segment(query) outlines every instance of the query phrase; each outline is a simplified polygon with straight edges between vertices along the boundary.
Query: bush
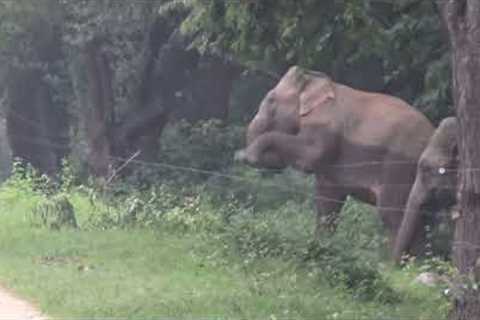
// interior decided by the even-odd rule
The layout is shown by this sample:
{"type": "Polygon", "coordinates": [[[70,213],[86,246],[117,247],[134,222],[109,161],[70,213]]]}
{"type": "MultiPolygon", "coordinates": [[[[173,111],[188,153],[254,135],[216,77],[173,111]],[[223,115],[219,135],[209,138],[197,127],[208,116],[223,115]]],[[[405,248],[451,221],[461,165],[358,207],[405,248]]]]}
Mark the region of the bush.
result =
{"type": "Polygon", "coordinates": [[[178,232],[205,231],[217,227],[223,215],[218,213],[223,209],[215,206],[209,194],[204,192],[202,187],[180,187],[168,184],[156,185],[147,190],[141,192],[123,183],[118,183],[108,193],[99,198],[96,197],[97,193],[92,194],[92,201],[97,208],[88,220],[89,227],[102,229],[117,228],[143,228],[168,229],[178,232]]]}
{"type": "Polygon", "coordinates": [[[33,210],[31,216],[31,223],[36,226],[41,226],[56,230],[63,228],[77,228],[78,226],[74,209],[68,198],[68,196],[64,194],[56,194],[58,195],[49,196],[40,201],[33,210]]]}
{"type": "MultiPolygon", "coordinates": [[[[40,199],[32,212],[32,222],[55,229],[67,226],[76,227],[77,223],[74,211],[69,199],[73,191],[84,190],[90,200],[92,208],[90,216],[82,227],[102,229],[117,228],[150,228],[163,231],[200,234],[205,236],[205,242],[214,239],[217,250],[226,254],[237,253],[246,265],[267,258],[275,258],[289,261],[301,268],[305,268],[320,281],[326,281],[332,286],[345,288],[360,299],[374,299],[386,302],[395,302],[400,298],[386,283],[377,269],[378,257],[374,254],[381,246],[382,238],[378,232],[378,226],[368,207],[349,200],[343,209],[337,233],[322,240],[313,242],[314,214],[312,203],[312,180],[288,170],[278,176],[237,167],[235,177],[246,177],[249,184],[234,184],[232,180],[220,179],[217,188],[212,187],[213,180],[199,185],[172,183],[157,184],[142,192],[126,183],[118,182],[100,193],[93,188],[83,187],[72,187],[67,172],[60,182],[58,191],[52,194],[39,193],[40,199]]],[[[15,176],[9,182],[28,189],[35,185],[35,175],[24,174],[23,180],[15,176]]]]}
{"type": "Polygon", "coordinates": [[[232,165],[234,152],[241,147],[244,135],[244,128],[239,126],[227,126],[218,120],[208,120],[192,124],[185,121],[181,121],[167,127],[162,134],[162,144],[160,152],[161,162],[173,165],[173,166],[158,167],[156,171],[161,175],[163,182],[166,179],[174,180],[181,184],[203,181],[210,177],[211,173],[202,171],[202,170],[218,172],[224,171],[232,165]]]}
{"type": "Polygon", "coordinates": [[[54,193],[56,187],[54,182],[46,175],[41,175],[34,167],[27,163],[25,163],[20,159],[15,159],[12,165],[12,173],[5,183],[5,184],[13,189],[29,193],[46,194],[50,194],[54,193]]]}
{"type": "MultiPolygon", "coordinates": [[[[357,234],[367,231],[374,233],[376,230],[370,230],[372,224],[357,225],[356,231],[346,232],[347,227],[353,220],[340,223],[339,232],[333,236],[326,237],[320,241],[313,241],[313,217],[311,208],[307,205],[300,205],[294,202],[289,202],[280,210],[268,212],[254,217],[237,217],[237,221],[231,225],[226,236],[238,251],[250,261],[256,259],[268,257],[281,257],[292,261],[302,267],[306,267],[321,280],[325,280],[334,287],[344,287],[358,298],[366,300],[378,300],[389,303],[398,302],[400,298],[388,284],[378,270],[378,261],[374,254],[364,254],[375,248],[376,253],[380,245],[376,242],[377,235],[370,239],[368,233],[361,237],[357,234]],[[357,238],[362,240],[358,243],[354,243],[357,238]]],[[[354,208],[362,207],[354,203],[350,203],[343,214],[355,215],[359,216],[366,213],[353,213],[354,208]]]]}
{"type": "Polygon", "coordinates": [[[343,207],[339,217],[339,224],[335,234],[332,239],[341,245],[349,248],[353,251],[361,252],[365,256],[374,261],[380,261],[382,250],[387,242],[387,238],[385,232],[384,227],[375,211],[372,207],[349,198],[343,207]]]}
{"type": "Polygon", "coordinates": [[[372,261],[351,248],[339,245],[333,241],[326,242],[316,241],[312,241],[304,252],[303,259],[304,263],[323,279],[326,279],[333,287],[344,287],[358,298],[365,300],[378,300],[385,303],[395,303],[400,301],[400,297],[392,288],[382,276],[378,269],[376,261],[372,261]]]}
{"type": "MultiPolygon", "coordinates": [[[[241,257],[246,265],[265,258],[277,258],[288,260],[302,268],[306,268],[321,281],[325,281],[335,287],[343,287],[360,299],[396,303],[400,298],[387,283],[377,269],[379,261],[378,251],[382,247],[383,237],[379,231],[378,219],[372,213],[369,207],[350,200],[344,206],[337,232],[319,241],[312,241],[314,228],[314,213],[310,198],[303,196],[286,200],[286,194],[279,195],[274,192],[267,196],[271,202],[279,202],[276,206],[266,210],[266,204],[259,200],[246,201],[237,198],[232,189],[231,197],[215,194],[209,185],[192,187],[165,184],[155,186],[148,191],[140,193],[133,190],[123,199],[116,198],[113,210],[104,211],[106,217],[99,220],[105,225],[105,221],[110,221],[112,227],[147,227],[174,232],[204,234],[206,242],[213,237],[218,242],[215,246],[229,254],[234,252],[241,257]],[[264,207],[259,209],[256,205],[257,201],[264,207]]],[[[270,182],[279,179],[283,183],[290,179],[306,186],[307,181],[300,177],[289,176],[291,172],[283,176],[270,177],[270,182]]],[[[242,190],[253,198],[263,198],[260,185],[252,190],[242,190]]]]}
{"type": "Polygon", "coordinates": [[[293,257],[298,253],[298,249],[303,247],[313,235],[311,224],[312,212],[310,206],[306,203],[299,203],[292,201],[288,201],[279,209],[258,211],[253,207],[243,207],[237,204],[237,214],[231,216],[226,227],[223,237],[223,241],[227,243],[233,244],[233,249],[252,260],[253,259],[269,257],[293,257]]]}
{"type": "Polygon", "coordinates": [[[268,211],[283,207],[286,203],[291,201],[301,204],[308,202],[313,205],[313,179],[298,172],[288,169],[281,172],[273,171],[261,171],[243,166],[237,166],[222,176],[213,176],[205,182],[205,188],[217,200],[219,205],[226,203],[234,199],[245,206],[254,208],[257,211],[268,211]]]}

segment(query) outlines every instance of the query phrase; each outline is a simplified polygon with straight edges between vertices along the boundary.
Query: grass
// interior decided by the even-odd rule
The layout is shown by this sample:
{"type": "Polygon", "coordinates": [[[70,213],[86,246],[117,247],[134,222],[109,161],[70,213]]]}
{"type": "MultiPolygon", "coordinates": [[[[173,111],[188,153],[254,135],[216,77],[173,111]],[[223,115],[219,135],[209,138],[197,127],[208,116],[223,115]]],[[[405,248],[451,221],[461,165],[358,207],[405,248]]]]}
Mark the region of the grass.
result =
{"type": "MultiPolygon", "coordinates": [[[[402,298],[399,303],[383,303],[375,300],[367,301],[358,299],[341,286],[333,286],[310,270],[283,256],[248,259],[234,250],[230,250],[215,232],[179,232],[164,228],[138,228],[102,230],[90,229],[51,231],[45,228],[34,228],[29,224],[28,214],[39,199],[39,195],[10,187],[2,187],[0,191],[0,283],[36,303],[43,312],[54,317],[71,317],[94,318],[111,317],[132,319],[149,318],[176,318],[181,319],[204,318],[227,319],[384,319],[444,319],[447,304],[439,289],[432,289],[412,284],[417,271],[413,268],[402,272],[383,264],[382,273],[402,298]]],[[[70,197],[82,224],[94,209],[88,198],[76,192],[70,197]]],[[[296,223],[294,218],[284,224],[296,223]]]]}

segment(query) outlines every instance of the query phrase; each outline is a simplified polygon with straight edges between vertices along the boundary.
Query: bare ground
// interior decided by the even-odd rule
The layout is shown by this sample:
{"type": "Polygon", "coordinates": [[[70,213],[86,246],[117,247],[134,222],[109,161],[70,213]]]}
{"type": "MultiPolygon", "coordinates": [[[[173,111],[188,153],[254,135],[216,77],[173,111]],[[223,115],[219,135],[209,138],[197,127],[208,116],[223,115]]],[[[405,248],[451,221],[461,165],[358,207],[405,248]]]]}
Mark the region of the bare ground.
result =
{"type": "Polygon", "coordinates": [[[46,320],[46,317],[39,312],[32,304],[16,296],[12,293],[4,288],[0,287],[0,320],[46,320]]]}

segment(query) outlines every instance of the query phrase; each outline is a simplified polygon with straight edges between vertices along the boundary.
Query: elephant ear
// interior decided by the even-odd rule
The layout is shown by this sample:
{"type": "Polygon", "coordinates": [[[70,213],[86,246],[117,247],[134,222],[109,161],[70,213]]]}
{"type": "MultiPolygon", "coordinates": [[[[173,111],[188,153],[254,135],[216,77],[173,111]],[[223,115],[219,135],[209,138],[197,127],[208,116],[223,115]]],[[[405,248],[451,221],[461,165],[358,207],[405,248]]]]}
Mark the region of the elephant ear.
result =
{"type": "Polygon", "coordinates": [[[333,83],[325,74],[321,73],[314,72],[310,72],[305,75],[305,79],[303,89],[300,94],[300,99],[299,116],[305,116],[312,112],[314,109],[323,107],[334,100],[336,96],[333,83]]]}
{"type": "Polygon", "coordinates": [[[454,117],[448,117],[441,121],[438,127],[435,131],[433,136],[431,137],[429,145],[431,150],[436,153],[440,154],[447,158],[449,163],[454,166],[458,165],[458,132],[458,120],[454,117]]]}
{"type": "Polygon", "coordinates": [[[458,141],[458,136],[459,130],[458,125],[458,121],[456,117],[450,117],[443,120],[439,126],[439,131],[440,129],[445,137],[446,142],[446,149],[448,150],[448,154],[450,162],[454,167],[458,167],[459,162],[458,141]]]}

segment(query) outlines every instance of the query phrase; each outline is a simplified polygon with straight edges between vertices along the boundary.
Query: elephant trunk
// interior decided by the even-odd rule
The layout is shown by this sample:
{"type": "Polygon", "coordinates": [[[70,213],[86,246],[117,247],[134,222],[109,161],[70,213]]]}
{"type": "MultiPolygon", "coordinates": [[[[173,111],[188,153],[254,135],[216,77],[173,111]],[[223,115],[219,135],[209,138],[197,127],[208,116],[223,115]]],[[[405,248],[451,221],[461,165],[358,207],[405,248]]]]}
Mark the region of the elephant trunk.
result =
{"type": "Polygon", "coordinates": [[[263,116],[257,115],[248,126],[246,138],[246,145],[248,146],[256,139],[263,134],[268,131],[269,127],[269,121],[263,116]]]}
{"type": "Polygon", "coordinates": [[[398,232],[394,247],[393,256],[394,260],[398,263],[400,262],[403,254],[410,249],[412,242],[414,239],[415,234],[420,226],[422,212],[421,211],[421,207],[426,201],[429,193],[419,178],[418,176],[410,192],[406,208],[401,226],[398,232]]]}

